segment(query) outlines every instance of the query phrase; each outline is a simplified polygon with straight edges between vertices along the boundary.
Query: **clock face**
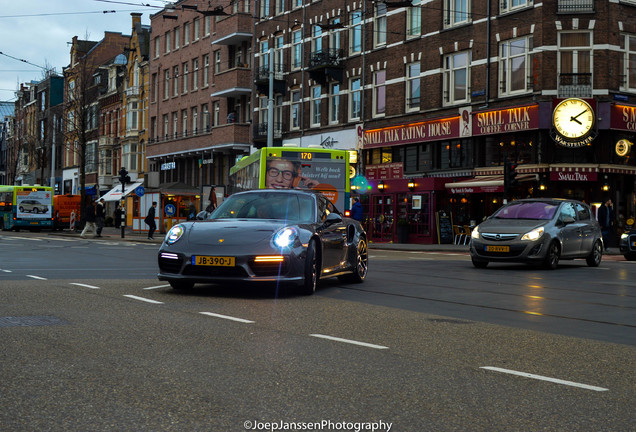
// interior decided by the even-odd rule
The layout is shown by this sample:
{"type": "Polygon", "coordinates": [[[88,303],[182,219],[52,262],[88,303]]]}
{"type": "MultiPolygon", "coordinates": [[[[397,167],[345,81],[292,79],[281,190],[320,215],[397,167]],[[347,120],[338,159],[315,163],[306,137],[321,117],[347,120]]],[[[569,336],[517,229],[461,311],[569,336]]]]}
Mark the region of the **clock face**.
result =
{"type": "Polygon", "coordinates": [[[570,139],[577,139],[585,136],[591,131],[594,124],[594,113],[591,106],[583,100],[574,98],[564,100],[557,105],[553,113],[553,125],[557,132],[564,137],[570,139]]]}

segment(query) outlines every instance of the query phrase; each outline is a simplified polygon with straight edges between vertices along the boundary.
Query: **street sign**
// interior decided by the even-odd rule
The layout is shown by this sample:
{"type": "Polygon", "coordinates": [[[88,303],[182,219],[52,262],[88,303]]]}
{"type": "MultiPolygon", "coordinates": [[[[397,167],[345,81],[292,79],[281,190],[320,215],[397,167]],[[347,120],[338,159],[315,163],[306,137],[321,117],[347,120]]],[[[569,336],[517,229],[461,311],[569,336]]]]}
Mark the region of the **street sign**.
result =
{"type": "Polygon", "coordinates": [[[140,186],[135,189],[135,193],[138,197],[142,197],[145,193],[145,190],[143,186],[140,186]]]}
{"type": "Polygon", "coordinates": [[[165,214],[168,216],[173,216],[176,212],[176,206],[172,204],[167,204],[164,209],[165,214]]]}

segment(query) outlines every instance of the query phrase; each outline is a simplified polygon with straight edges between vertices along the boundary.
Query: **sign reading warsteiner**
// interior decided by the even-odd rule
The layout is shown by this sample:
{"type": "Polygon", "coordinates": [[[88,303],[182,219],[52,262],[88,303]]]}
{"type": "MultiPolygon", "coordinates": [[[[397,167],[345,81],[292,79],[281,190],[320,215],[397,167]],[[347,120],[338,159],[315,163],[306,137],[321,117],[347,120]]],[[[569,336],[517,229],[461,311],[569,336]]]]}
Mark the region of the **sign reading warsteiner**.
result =
{"type": "Polygon", "coordinates": [[[636,106],[620,105],[616,104],[611,107],[611,123],[610,128],[615,129],[623,130],[635,132],[636,130],[636,106]]]}
{"type": "Polygon", "coordinates": [[[413,143],[432,141],[440,139],[450,139],[459,137],[459,130],[460,116],[448,118],[407,124],[378,129],[370,129],[364,131],[364,148],[370,148],[392,146],[413,143]]]}
{"type": "Polygon", "coordinates": [[[535,104],[533,105],[523,106],[494,110],[473,113],[473,135],[485,135],[530,130],[539,128],[539,106],[535,104]]]}

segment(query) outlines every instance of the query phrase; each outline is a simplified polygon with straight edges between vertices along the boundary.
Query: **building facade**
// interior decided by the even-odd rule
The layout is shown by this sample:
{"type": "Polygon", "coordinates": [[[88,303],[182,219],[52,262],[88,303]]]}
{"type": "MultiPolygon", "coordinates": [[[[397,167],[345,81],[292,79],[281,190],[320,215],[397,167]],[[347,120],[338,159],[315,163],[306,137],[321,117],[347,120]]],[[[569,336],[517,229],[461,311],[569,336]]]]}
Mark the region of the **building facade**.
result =
{"type": "MultiPolygon", "coordinates": [[[[606,197],[614,199],[616,215],[633,216],[636,209],[634,190],[636,163],[629,150],[634,139],[636,105],[636,2],[620,0],[606,2],[587,0],[518,1],[496,2],[486,1],[414,0],[410,2],[328,1],[314,2],[291,1],[259,2],[255,30],[255,68],[268,66],[272,60],[280,69],[274,109],[282,124],[281,140],[327,144],[336,132],[352,137],[346,145],[360,150],[363,164],[357,168],[364,175],[352,180],[362,193],[370,238],[374,241],[397,241],[397,225],[407,226],[409,242],[429,243],[442,241],[439,219],[451,217],[453,226],[474,225],[501,205],[502,200],[530,196],[574,197],[596,205],[606,197]],[[572,98],[583,100],[590,108],[584,116],[578,112],[560,120],[557,105],[572,98]],[[503,170],[506,161],[517,168],[517,184],[504,192],[503,170]],[[584,117],[590,117],[590,129],[579,135],[571,130],[584,117]]],[[[257,86],[259,103],[255,103],[255,121],[265,118],[262,100],[270,95],[257,86]]]]}

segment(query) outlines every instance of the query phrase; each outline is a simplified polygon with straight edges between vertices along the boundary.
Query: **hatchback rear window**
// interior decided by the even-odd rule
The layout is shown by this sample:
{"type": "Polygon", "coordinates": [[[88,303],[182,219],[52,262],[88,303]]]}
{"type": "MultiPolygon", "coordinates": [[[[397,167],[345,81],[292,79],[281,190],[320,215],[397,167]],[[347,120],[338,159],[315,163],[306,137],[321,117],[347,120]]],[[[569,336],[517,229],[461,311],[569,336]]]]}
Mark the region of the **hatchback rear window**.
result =
{"type": "Polygon", "coordinates": [[[527,203],[513,203],[507,206],[503,207],[493,215],[495,218],[504,219],[528,219],[549,220],[553,218],[558,207],[558,205],[556,205],[544,202],[531,202],[527,203]]]}

